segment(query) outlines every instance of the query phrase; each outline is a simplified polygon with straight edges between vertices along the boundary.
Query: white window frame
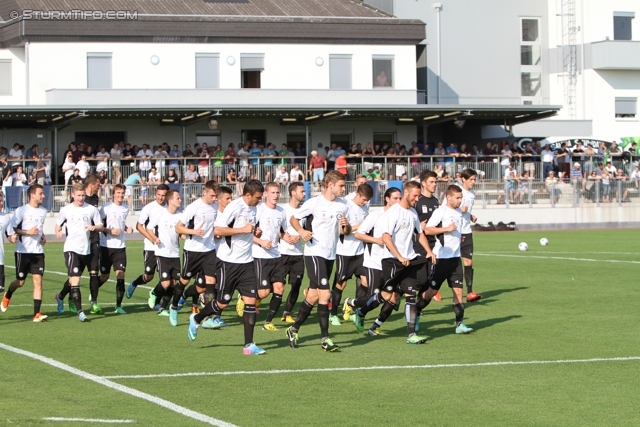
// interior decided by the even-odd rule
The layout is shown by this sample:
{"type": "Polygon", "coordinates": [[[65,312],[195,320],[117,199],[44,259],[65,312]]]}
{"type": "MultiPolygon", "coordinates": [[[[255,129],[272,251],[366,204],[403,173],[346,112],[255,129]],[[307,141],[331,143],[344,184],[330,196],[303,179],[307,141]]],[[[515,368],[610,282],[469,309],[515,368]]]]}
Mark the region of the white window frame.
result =
{"type": "Polygon", "coordinates": [[[542,58],[542,42],[541,19],[537,17],[522,16],[519,20],[519,28],[518,35],[519,33],[520,46],[537,46],[540,50],[540,63],[537,65],[522,65],[521,54],[522,56],[522,49],[519,50],[520,73],[519,80],[519,84],[521,91],[521,99],[524,105],[526,100],[528,104],[537,105],[541,105],[543,97],[543,88],[542,81],[544,77],[543,75],[542,58]],[[540,81],[541,87],[538,96],[524,96],[522,93],[522,73],[540,73],[540,81]],[[538,41],[523,41],[523,20],[533,20],[537,21],[538,31],[538,41]]]}

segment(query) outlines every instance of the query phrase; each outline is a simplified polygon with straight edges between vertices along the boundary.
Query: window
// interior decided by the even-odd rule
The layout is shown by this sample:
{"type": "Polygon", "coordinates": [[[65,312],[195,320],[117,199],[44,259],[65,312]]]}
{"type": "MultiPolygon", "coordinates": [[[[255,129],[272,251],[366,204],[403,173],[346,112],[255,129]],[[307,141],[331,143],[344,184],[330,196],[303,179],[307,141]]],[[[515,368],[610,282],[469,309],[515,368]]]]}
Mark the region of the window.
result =
{"type": "Polygon", "coordinates": [[[536,97],[541,95],[541,73],[522,72],[521,75],[522,92],[522,96],[531,97],[536,97]]]}
{"type": "Polygon", "coordinates": [[[614,12],[614,40],[626,40],[628,41],[632,40],[632,19],[636,17],[634,12],[614,12]]]}
{"type": "Polygon", "coordinates": [[[539,42],[539,35],[538,26],[539,22],[538,19],[522,19],[522,37],[521,42],[539,42]]]}
{"type": "Polygon", "coordinates": [[[351,75],[352,71],[351,66],[352,55],[330,55],[329,59],[330,79],[330,89],[351,89],[351,75]]]}
{"type": "Polygon", "coordinates": [[[112,89],[112,53],[87,53],[87,88],[92,89],[112,89]]]}
{"type": "Polygon", "coordinates": [[[393,87],[393,65],[394,55],[373,55],[373,88],[393,87]]]}
{"type": "Polygon", "coordinates": [[[521,46],[521,65],[540,66],[541,62],[541,50],[540,46],[530,45],[521,46]]]}
{"type": "Polygon", "coordinates": [[[538,18],[521,18],[520,50],[521,90],[522,101],[524,105],[534,105],[542,103],[542,45],[540,37],[540,22],[538,18]]]}
{"type": "Polygon", "coordinates": [[[12,95],[12,78],[11,67],[12,63],[10,59],[0,59],[0,95],[12,95]]]}
{"type": "Polygon", "coordinates": [[[196,88],[219,88],[219,54],[209,53],[196,53],[196,88]]]}
{"type": "Polygon", "coordinates": [[[264,54],[241,54],[242,88],[261,88],[261,73],[264,69],[264,54]]]}
{"type": "Polygon", "coordinates": [[[633,97],[615,97],[615,118],[635,118],[637,113],[637,98],[633,97]]]}

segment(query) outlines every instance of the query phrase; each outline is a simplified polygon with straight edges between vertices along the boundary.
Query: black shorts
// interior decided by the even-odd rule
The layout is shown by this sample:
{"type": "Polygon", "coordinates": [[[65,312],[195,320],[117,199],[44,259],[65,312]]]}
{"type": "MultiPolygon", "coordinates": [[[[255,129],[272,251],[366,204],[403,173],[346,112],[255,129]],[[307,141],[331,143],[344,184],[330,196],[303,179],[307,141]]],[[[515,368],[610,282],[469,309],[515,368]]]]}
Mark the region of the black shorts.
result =
{"type": "Polygon", "coordinates": [[[144,274],[153,275],[156,270],[157,266],[157,262],[156,258],[155,251],[151,250],[151,251],[144,250],[143,252],[144,258],[144,274]]]}
{"type": "Polygon", "coordinates": [[[427,259],[419,256],[410,261],[409,266],[405,266],[398,260],[394,258],[382,259],[382,276],[383,284],[382,289],[386,292],[395,292],[407,294],[415,294],[417,289],[416,286],[416,279],[418,270],[422,268],[426,265],[427,259]]]}
{"type": "Polygon", "coordinates": [[[196,276],[198,273],[202,273],[206,276],[215,277],[216,273],[216,269],[217,259],[215,250],[207,252],[197,252],[184,250],[183,254],[182,277],[189,280],[196,276]]]}
{"type": "Polygon", "coordinates": [[[241,296],[253,298],[257,298],[257,288],[254,269],[253,262],[245,263],[241,264],[218,261],[217,272],[218,285],[219,287],[216,299],[219,303],[229,304],[233,296],[234,291],[237,289],[241,296]]]}
{"type": "Polygon", "coordinates": [[[126,265],[127,261],[125,248],[113,248],[101,247],[100,262],[100,269],[102,274],[108,274],[113,266],[114,271],[126,271],[126,265]]]}
{"type": "Polygon", "coordinates": [[[277,282],[284,283],[284,277],[282,267],[282,259],[280,258],[265,259],[261,258],[254,258],[253,265],[254,263],[257,287],[263,289],[272,287],[272,284],[277,282]]]}
{"type": "Polygon", "coordinates": [[[65,262],[67,266],[68,272],[68,277],[80,277],[86,267],[87,269],[91,260],[91,254],[83,255],[78,254],[74,252],[64,252],[65,262]]]}
{"type": "Polygon", "coordinates": [[[28,274],[43,275],[45,266],[45,258],[44,254],[39,254],[17,253],[16,251],[15,255],[16,275],[16,279],[21,280],[25,280],[28,274]]]}
{"type": "Polygon", "coordinates": [[[427,258],[427,263],[424,267],[420,268],[417,272],[416,281],[416,288],[422,292],[426,290],[429,286],[429,279],[433,274],[434,268],[434,264],[432,263],[431,258],[427,258]]]}
{"type": "Polygon", "coordinates": [[[472,259],[473,253],[473,237],[471,232],[467,234],[462,234],[461,239],[460,254],[462,258],[472,259]]]}
{"type": "Polygon", "coordinates": [[[460,257],[439,259],[438,258],[429,287],[438,291],[446,279],[450,288],[458,288],[462,289],[463,285],[463,275],[461,259],[460,257]]]}
{"type": "Polygon", "coordinates": [[[286,255],[281,255],[282,274],[283,273],[282,279],[285,284],[288,275],[288,283],[293,284],[297,282],[301,283],[304,276],[304,258],[302,255],[296,256],[286,255]]]}
{"type": "Polygon", "coordinates": [[[379,292],[383,284],[382,279],[382,270],[379,270],[371,268],[367,268],[367,275],[368,295],[371,296],[379,292]]]}
{"type": "Polygon", "coordinates": [[[367,273],[366,269],[363,265],[364,254],[351,256],[337,255],[336,264],[336,272],[335,277],[338,284],[349,280],[353,275],[360,276],[365,276],[367,273]]]}
{"type": "Polygon", "coordinates": [[[180,277],[180,258],[171,258],[158,256],[156,257],[157,263],[157,267],[160,278],[159,277],[160,281],[174,280],[178,280],[180,277]]]}
{"type": "Polygon", "coordinates": [[[334,260],[328,260],[318,256],[304,256],[305,266],[309,277],[310,283],[309,287],[313,289],[330,290],[329,280],[333,268],[334,260]]]}
{"type": "Polygon", "coordinates": [[[86,266],[88,267],[89,271],[99,271],[99,266],[101,250],[99,242],[90,242],[90,254],[88,255],[87,262],[86,266]]]}

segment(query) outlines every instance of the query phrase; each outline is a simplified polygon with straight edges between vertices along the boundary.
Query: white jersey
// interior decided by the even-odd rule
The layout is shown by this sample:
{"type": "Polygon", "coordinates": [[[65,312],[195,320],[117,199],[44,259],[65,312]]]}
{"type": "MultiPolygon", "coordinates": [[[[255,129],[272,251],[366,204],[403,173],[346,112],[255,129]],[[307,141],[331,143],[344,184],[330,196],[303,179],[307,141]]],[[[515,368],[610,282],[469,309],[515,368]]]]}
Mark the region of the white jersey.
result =
{"type": "MultiPolygon", "coordinates": [[[[279,250],[281,255],[298,256],[303,255],[303,242],[301,237],[296,244],[292,245],[288,243],[281,239],[279,245],[279,250]]],[[[287,233],[292,236],[299,236],[299,234],[293,227],[290,223],[291,216],[300,209],[298,208],[293,208],[288,204],[284,206],[286,230],[287,233]]],[[[304,221],[306,220],[301,220],[300,223],[304,228],[304,221]]]]}
{"type": "MultiPolygon", "coordinates": [[[[144,206],[140,213],[140,216],[137,223],[142,224],[146,228],[152,217],[161,215],[166,208],[166,204],[163,206],[159,205],[156,201],[154,201],[144,206]]],[[[156,248],[154,244],[145,238],[144,241],[144,251],[155,251],[156,248]]]]}
{"type": "Polygon", "coordinates": [[[112,202],[105,204],[99,211],[102,222],[106,229],[120,229],[120,234],[116,236],[110,234],[100,233],[100,246],[103,247],[118,249],[125,248],[125,241],[126,219],[127,218],[129,209],[127,205],[123,204],[119,206],[112,202]]]}
{"type": "MultiPolygon", "coordinates": [[[[352,201],[355,197],[357,194],[358,193],[354,191],[344,196],[344,200],[347,201],[352,201]]],[[[369,207],[370,205],[370,201],[367,201],[366,205],[364,206],[369,207]]]]}
{"type": "MultiPolygon", "coordinates": [[[[384,248],[384,245],[380,245],[371,243],[364,243],[364,250],[363,265],[364,267],[378,270],[382,270],[381,260],[384,248]]],[[[384,209],[377,209],[367,216],[356,232],[356,235],[360,233],[369,235],[373,237],[378,238],[382,236],[382,230],[380,226],[376,227],[376,224],[379,224],[378,219],[385,213],[384,209]]]]}
{"type": "MultiPolygon", "coordinates": [[[[394,244],[400,255],[404,258],[411,260],[419,255],[414,251],[413,238],[414,233],[421,233],[421,225],[416,211],[413,208],[405,209],[398,203],[389,208],[380,218],[379,223],[381,230],[381,234],[387,233],[391,236],[394,244]]],[[[397,258],[385,246],[382,257],[383,259],[390,258],[397,258]]]]}
{"type": "Polygon", "coordinates": [[[205,231],[203,236],[191,235],[187,235],[184,246],[184,250],[195,252],[209,252],[215,249],[214,235],[213,231],[216,218],[218,213],[217,208],[214,204],[207,205],[200,198],[186,207],[181,216],[180,222],[188,228],[195,230],[201,228],[205,231]]]}
{"type": "Polygon", "coordinates": [[[321,195],[310,199],[303,204],[293,216],[299,220],[307,217],[307,225],[309,225],[309,215],[313,216],[310,226],[313,233],[312,239],[305,244],[304,255],[321,257],[327,260],[335,260],[336,256],[336,249],[340,234],[340,219],[347,214],[346,202],[342,199],[338,198],[334,201],[329,201],[321,195]]]}
{"type": "Polygon", "coordinates": [[[47,213],[46,209],[42,207],[34,208],[27,204],[17,208],[12,219],[12,225],[13,229],[29,230],[36,226],[38,230],[37,235],[24,235],[18,236],[15,250],[19,253],[37,254],[44,253],[43,247],[41,241],[45,219],[47,213]]]}
{"type": "Polygon", "coordinates": [[[286,227],[286,217],[284,209],[278,205],[273,209],[267,207],[264,203],[260,203],[257,207],[256,219],[256,223],[262,231],[261,240],[271,240],[271,248],[267,250],[257,244],[253,244],[252,253],[254,258],[271,259],[280,257],[279,245],[280,237],[286,227]]]}
{"type": "MultiPolygon", "coordinates": [[[[339,240],[336,251],[337,255],[348,256],[354,256],[364,254],[364,247],[363,242],[355,238],[355,233],[346,236],[342,235],[339,240]]],[[[368,214],[369,208],[366,204],[362,207],[358,206],[351,200],[347,202],[347,218],[351,226],[354,227],[359,225],[364,221],[368,214]]]]}
{"type": "MultiPolygon", "coordinates": [[[[4,236],[9,236],[14,234],[14,230],[11,223],[11,218],[7,215],[3,213],[0,213],[0,233],[4,236]]],[[[5,259],[4,258],[5,254],[4,253],[4,240],[2,236],[0,236],[0,265],[4,266],[5,259]]]]}
{"type": "Polygon", "coordinates": [[[461,228],[463,219],[461,209],[452,209],[444,205],[437,209],[432,215],[427,223],[427,227],[439,227],[446,228],[452,223],[456,223],[456,230],[437,235],[436,238],[436,243],[433,251],[438,259],[455,258],[460,256],[461,228]]]}
{"type": "Polygon", "coordinates": [[[90,232],[86,227],[93,224],[97,225],[101,224],[100,216],[97,208],[84,202],[80,207],[70,204],[63,207],[60,211],[56,219],[56,224],[60,226],[66,225],[66,230],[67,236],[63,247],[64,252],[73,252],[82,255],[88,255],[90,252],[90,232]]]}
{"type": "MultiPolygon", "coordinates": [[[[232,263],[243,264],[248,263],[253,261],[252,249],[253,243],[253,233],[244,233],[235,235],[223,237],[218,249],[217,256],[221,261],[232,263]]],[[[242,197],[241,197],[229,203],[222,214],[217,217],[215,224],[216,227],[233,228],[241,228],[250,223],[256,224],[256,214],[257,210],[255,206],[252,207],[247,205],[242,197]]]]}
{"type": "Polygon", "coordinates": [[[179,235],[175,230],[175,227],[180,220],[181,214],[177,213],[172,214],[166,209],[159,215],[154,215],[148,224],[148,226],[156,236],[160,239],[161,243],[155,248],[155,255],[160,257],[173,258],[180,258],[179,235]]]}
{"type": "Polygon", "coordinates": [[[468,234],[472,233],[472,225],[471,220],[472,210],[475,200],[476,194],[474,190],[466,190],[462,187],[462,202],[460,208],[464,206],[468,208],[467,211],[462,213],[462,225],[460,229],[461,234],[468,234]]]}

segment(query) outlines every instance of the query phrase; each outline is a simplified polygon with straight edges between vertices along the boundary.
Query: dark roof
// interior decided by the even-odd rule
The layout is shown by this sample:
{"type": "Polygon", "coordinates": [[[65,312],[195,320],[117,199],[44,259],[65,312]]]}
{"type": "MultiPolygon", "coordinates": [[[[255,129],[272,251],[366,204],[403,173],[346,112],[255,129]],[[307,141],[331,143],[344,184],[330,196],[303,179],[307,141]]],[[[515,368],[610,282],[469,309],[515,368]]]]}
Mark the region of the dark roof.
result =
{"type": "Polygon", "coordinates": [[[5,0],[0,3],[0,16],[4,21],[0,26],[0,43],[5,47],[20,45],[27,41],[38,42],[163,42],[208,43],[322,43],[345,44],[417,44],[425,38],[424,22],[396,18],[356,1],[344,0],[241,0],[223,2],[199,0],[150,0],[144,1],[116,0],[5,0]],[[80,11],[98,11],[97,18],[109,11],[120,11],[128,14],[129,19],[96,19],[82,16],[80,11]],[[38,11],[47,11],[46,19],[37,19],[38,11]],[[12,18],[14,10],[21,16],[12,18]],[[57,12],[68,14],[65,18],[57,12]],[[25,18],[30,13],[31,19],[25,18]]]}

